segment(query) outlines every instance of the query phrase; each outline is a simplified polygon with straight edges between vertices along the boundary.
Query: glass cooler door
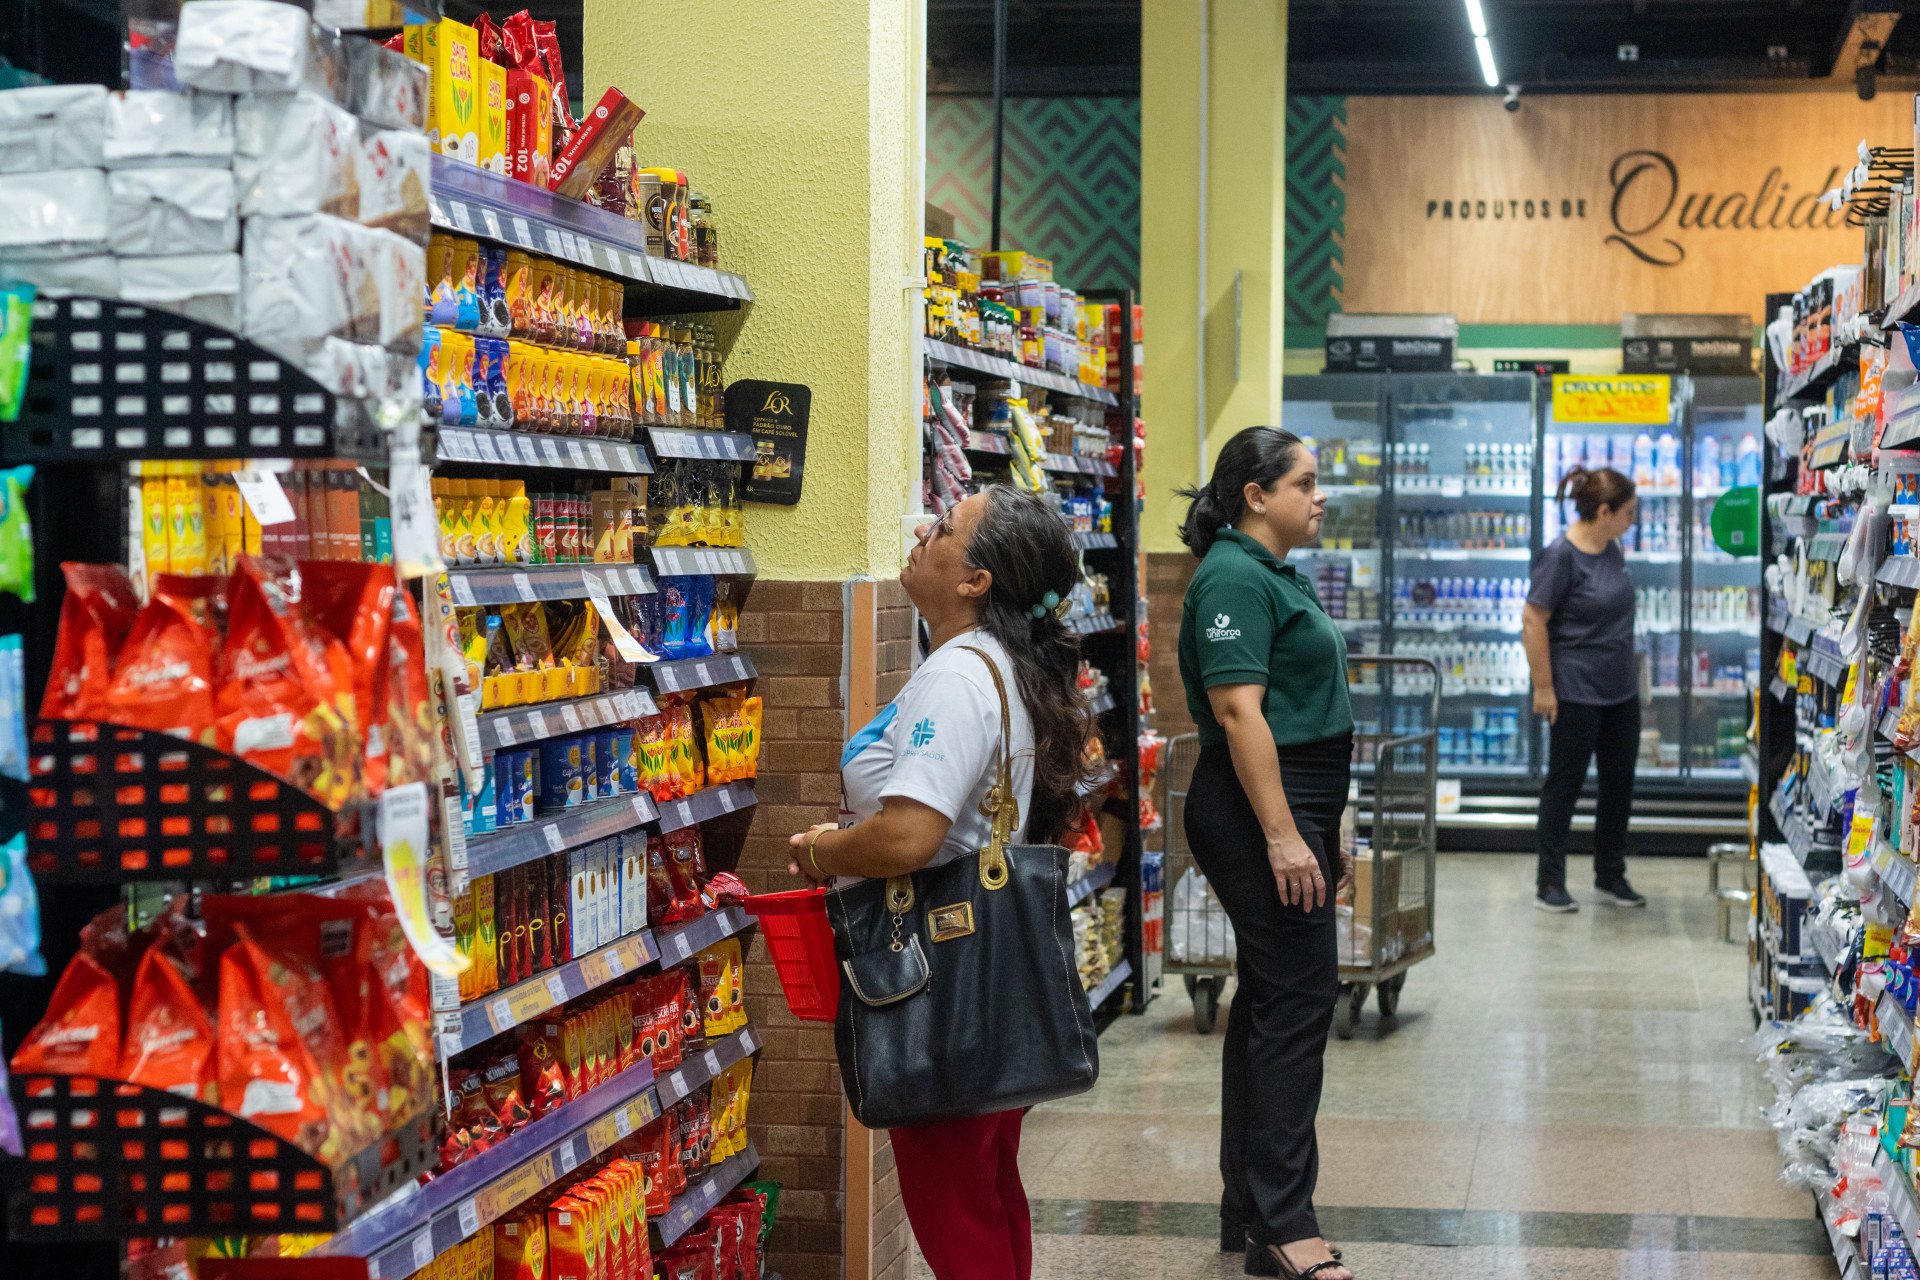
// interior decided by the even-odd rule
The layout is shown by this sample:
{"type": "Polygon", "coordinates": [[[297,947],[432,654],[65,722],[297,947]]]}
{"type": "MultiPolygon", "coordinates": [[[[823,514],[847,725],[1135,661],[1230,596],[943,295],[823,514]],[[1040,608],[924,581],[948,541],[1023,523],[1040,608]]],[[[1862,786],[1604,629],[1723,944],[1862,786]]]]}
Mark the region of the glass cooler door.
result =
{"type": "Polygon", "coordinates": [[[1442,774],[1465,779],[1523,781],[1533,768],[1527,724],[1531,691],[1519,632],[1532,548],[1534,494],[1535,380],[1532,375],[1402,374],[1389,380],[1388,552],[1388,653],[1433,659],[1443,674],[1437,761],[1442,774]]]}
{"type": "Polygon", "coordinates": [[[1691,480],[1689,521],[1691,558],[1685,617],[1688,660],[1682,673],[1687,690],[1685,766],[1689,778],[1738,783],[1744,776],[1739,766],[1752,709],[1752,692],[1759,684],[1761,619],[1759,599],[1762,564],[1758,557],[1734,558],[1713,545],[1709,524],[1715,500],[1734,485],[1759,483],[1764,420],[1758,380],[1751,377],[1693,377],[1686,463],[1691,480]]]}
{"type": "MultiPolygon", "coordinates": [[[[1639,501],[1638,522],[1620,541],[1636,588],[1635,650],[1645,660],[1653,699],[1643,718],[1637,775],[1642,779],[1680,778],[1686,734],[1686,686],[1683,670],[1687,554],[1689,540],[1683,379],[1676,378],[1667,423],[1634,427],[1558,421],[1547,403],[1541,453],[1543,508],[1540,526],[1541,546],[1553,541],[1576,516],[1572,502],[1557,502],[1554,495],[1563,476],[1575,466],[1611,468],[1635,479],[1639,501]]],[[[1548,725],[1536,716],[1543,762],[1548,725]]]]}

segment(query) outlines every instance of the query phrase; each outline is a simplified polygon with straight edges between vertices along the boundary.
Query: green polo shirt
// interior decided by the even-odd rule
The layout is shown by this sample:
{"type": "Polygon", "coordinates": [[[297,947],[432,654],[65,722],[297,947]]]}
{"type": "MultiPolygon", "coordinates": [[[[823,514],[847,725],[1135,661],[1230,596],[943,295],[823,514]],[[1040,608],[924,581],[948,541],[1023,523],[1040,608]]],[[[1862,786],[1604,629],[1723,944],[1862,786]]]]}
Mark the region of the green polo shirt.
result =
{"type": "Polygon", "coordinates": [[[1186,593],[1178,645],[1179,665],[1189,709],[1202,745],[1222,745],[1228,740],[1207,699],[1206,690],[1223,685],[1254,684],[1265,686],[1264,713],[1278,747],[1317,741],[1352,731],[1354,723],[1348,694],[1345,638],[1324,611],[1310,582],[1252,538],[1232,528],[1220,533],[1196,570],[1186,593]]]}

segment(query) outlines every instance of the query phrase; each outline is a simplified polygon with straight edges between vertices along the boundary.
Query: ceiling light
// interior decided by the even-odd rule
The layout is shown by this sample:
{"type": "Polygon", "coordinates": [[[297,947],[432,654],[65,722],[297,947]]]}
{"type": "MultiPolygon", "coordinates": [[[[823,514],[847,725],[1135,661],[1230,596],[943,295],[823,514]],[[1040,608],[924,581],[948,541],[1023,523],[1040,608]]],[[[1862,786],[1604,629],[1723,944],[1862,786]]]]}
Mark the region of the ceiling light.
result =
{"type": "Polygon", "coordinates": [[[1485,84],[1490,87],[1499,87],[1500,82],[1490,43],[1485,35],[1476,36],[1474,42],[1485,84]]]}
{"type": "Polygon", "coordinates": [[[1480,0],[1465,0],[1466,9],[1472,33],[1476,38],[1485,38],[1488,34],[1488,30],[1485,20],[1480,0]]]}

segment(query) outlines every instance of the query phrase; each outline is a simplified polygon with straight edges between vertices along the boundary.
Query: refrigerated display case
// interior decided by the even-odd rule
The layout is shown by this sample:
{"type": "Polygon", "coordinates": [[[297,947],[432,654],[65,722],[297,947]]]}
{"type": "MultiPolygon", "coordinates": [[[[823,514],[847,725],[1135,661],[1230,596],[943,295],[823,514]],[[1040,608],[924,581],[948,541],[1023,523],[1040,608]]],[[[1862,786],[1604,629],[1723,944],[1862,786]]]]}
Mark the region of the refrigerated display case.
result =
{"type": "Polygon", "coordinates": [[[1741,785],[1746,777],[1742,767],[1754,695],[1761,678],[1762,560],[1758,557],[1735,558],[1715,547],[1709,525],[1715,501],[1732,487],[1761,483],[1764,418],[1756,378],[1698,377],[1690,380],[1692,396],[1687,445],[1692,485],[1690,518],[1693,554],[1685,620],[1688,651],[1694,655],[1688,687],[1688,776],[1741,785]]]}

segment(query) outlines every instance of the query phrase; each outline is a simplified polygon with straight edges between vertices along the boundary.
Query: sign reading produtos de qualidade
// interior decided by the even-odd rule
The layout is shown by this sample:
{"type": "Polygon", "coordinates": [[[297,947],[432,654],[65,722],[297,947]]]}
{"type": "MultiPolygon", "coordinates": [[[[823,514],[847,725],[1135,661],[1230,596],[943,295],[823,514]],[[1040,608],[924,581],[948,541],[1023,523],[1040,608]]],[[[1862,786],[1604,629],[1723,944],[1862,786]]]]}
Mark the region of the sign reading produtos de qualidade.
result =
{"type": "Polygon", "coordinates": [[[1668,375],[1586,375],[1561,374],[1553,376],[1552,409],[1555,423],[1563,425],[1659,425],[1669,422],[1670,379],[1668,375]]]}

